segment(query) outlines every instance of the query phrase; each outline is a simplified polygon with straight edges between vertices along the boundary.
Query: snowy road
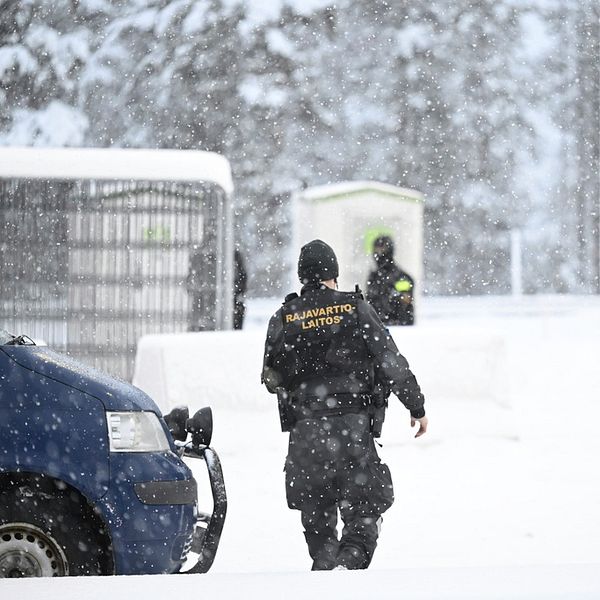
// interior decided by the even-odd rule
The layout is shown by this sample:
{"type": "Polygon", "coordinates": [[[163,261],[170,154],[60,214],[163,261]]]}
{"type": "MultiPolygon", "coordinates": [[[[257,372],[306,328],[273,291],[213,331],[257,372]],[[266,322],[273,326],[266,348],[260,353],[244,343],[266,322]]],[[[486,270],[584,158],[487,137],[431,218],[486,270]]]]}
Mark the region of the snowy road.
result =
{"type": "MultiPolygon", "coordinates": [[[[443,327],[474,331],[503,330],[508,341],[509,377],[506,404],[426,396],[431,431],[419,440],[413,439],[406,412],[397,400],[391,403],[379,453],[389,465],[394,479],[396,503],[384,516],[380,543],[371,566],[373,570],[408,568],[583,564],[600,562],[600,483],[596,475],[600,444],[596,423],[600,422],[600,301],[558,299],[554,302],[534,300],[512,307],[504,298],[498,302],[477,300],[434,301],[420,323],[424,329],[443,327]]],[[[230,499],[230,510],[214,572],[278,572],[307,570],[309,564],[297,512],[286,509],[282,471],[287,439],[278,429],[278,417],[273,403],[268,411],[242,411],[239,406],[215,410],[214,446],[221,453],[230,499]]],[[[464,365],[464,386],[468,388],[471,375],[468,365],[464,365]]]]}
{"type": "MultiPolygon", "coordinates": [[[[393,401],[385,424],[380,453],[392,470],[397,501],[385,515],[379,545],[369,572],[310,573],[298,512],[286,508],[282,471],[287,439],[280,431],[274,403],[261,410],[219,405],[219,398],[212,398],[216,425],[213,444],[221,456],[229,497],[229,511],[219,551],[211,572],[203,576],[156,576],[48,581],[1,581],[0,600],[31,594],[60,600],[109,597],[113,600],[144,596],[147,600],[201,596],[213,599],[254,598],[393,598],[472,599],[503,598],[600,598],[600,484],[597,473],[600,439],[596,432],[600,418],[600,299],[559,298],[552,300],[532,299],[515,304],[503,299],[435,299],[427,303],[419,327],[476,331],[501,330],[506,334],[510,372],[506,404],[426,397],[432,429],[420,440],[413,439],[405,409],[393,401]]],[[[470,381],[469,365],[463,365],[465,391],[470,381]]]]}
{"type": "Polygon", "coordinates": [[[505,600],[509,599],[548,600],[566,599],[573,600],[598,600],[598,565],[571,565],[556,567],[498,567],[482,568],[371,570],[366,572],[213,574],[186,576],[158,576],[63,579],[44,580],[8,580],[1,583],[2,598],[31,597],[59,598],[63,600],[93,600],[143,598],[147,600],[158,600],[180,598],[206,598],[214,600],[253,599],[270,599],[301,600],[326,598],[330,600],[363,600],[370,597],[379,600],[396,600],[403,598],[414,600],[505,600]]]}

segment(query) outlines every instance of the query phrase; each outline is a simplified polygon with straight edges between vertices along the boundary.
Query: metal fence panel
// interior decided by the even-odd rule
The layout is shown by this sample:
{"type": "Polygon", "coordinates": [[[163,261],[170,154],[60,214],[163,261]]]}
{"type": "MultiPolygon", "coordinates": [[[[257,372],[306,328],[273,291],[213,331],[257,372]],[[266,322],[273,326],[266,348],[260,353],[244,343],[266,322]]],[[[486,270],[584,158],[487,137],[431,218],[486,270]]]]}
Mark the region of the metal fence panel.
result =
{"type": "Polygon", "coordinates": [[[137,340],[144,334],[230,327],[232,300],[231,266],[233,262],[229,199],[218,185],[188,182],[112,181],[75,181],[0,179],[0,326],[14,333],[23,333],[124,379],[132,378],[137,340]],[[191,298],[188,289],[190,261],[201,245],[217,259],[208,285],[212,291],[211,300],[202,305],[203,326],[192,323],[191,298]]]}

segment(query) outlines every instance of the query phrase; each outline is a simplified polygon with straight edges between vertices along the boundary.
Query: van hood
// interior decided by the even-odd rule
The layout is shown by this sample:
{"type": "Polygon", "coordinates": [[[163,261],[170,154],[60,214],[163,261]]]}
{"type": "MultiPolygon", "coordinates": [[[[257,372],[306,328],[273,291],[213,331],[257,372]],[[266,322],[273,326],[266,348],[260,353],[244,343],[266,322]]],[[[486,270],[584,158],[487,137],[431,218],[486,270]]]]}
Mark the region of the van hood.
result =
{"type": "Polygon", "coordinates": [[[96,398],[102,402],[106,410],[113,411],[151,411],[161,415],[160,410],[153,400],[141,390],[128,383],[85,365],[70,357],[52,350],[46,347],[34,346],[5,346],[0,346],[0,349],[22,367],[76,389],[96,398]]]}

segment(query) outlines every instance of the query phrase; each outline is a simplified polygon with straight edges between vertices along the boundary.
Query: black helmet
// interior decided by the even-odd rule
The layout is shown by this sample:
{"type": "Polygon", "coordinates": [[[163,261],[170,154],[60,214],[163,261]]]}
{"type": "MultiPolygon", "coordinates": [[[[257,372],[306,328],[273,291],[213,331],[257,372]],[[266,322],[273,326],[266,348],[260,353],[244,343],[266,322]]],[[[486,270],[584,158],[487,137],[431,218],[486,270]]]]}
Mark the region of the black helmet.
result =
{"type": "Polygon", "coordinates": [[[310,242],[301,248],[298,264],[298,275],[302,284],[314,282],[318,282],[337,278],[339,274],[339,268],[337,259],[333,250],[329,245],[322,241],[317,239],[310,242]]]}

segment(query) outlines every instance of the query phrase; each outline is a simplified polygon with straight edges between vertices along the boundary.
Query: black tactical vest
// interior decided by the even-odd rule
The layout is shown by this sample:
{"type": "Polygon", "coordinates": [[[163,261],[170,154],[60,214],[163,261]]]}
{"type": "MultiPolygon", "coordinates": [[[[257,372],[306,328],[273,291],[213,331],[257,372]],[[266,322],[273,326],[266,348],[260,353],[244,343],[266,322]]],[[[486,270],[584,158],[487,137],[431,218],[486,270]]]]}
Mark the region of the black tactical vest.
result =
{"type": "Polygon", "coordinates": [[[287,297],[281,312],[284,337],[284,350],[287,355],[287,377],[286,388],[293,391],[307,381],[311,381],[315,389],[323,388],[328,393],[368,393],[372,385],[372,367],[362,335],[358,316],[357,303],[362,297],[361,293],[341,292],[327,288],[317,287],[303,291],[301,296],[293,295],[287,297]]]}

